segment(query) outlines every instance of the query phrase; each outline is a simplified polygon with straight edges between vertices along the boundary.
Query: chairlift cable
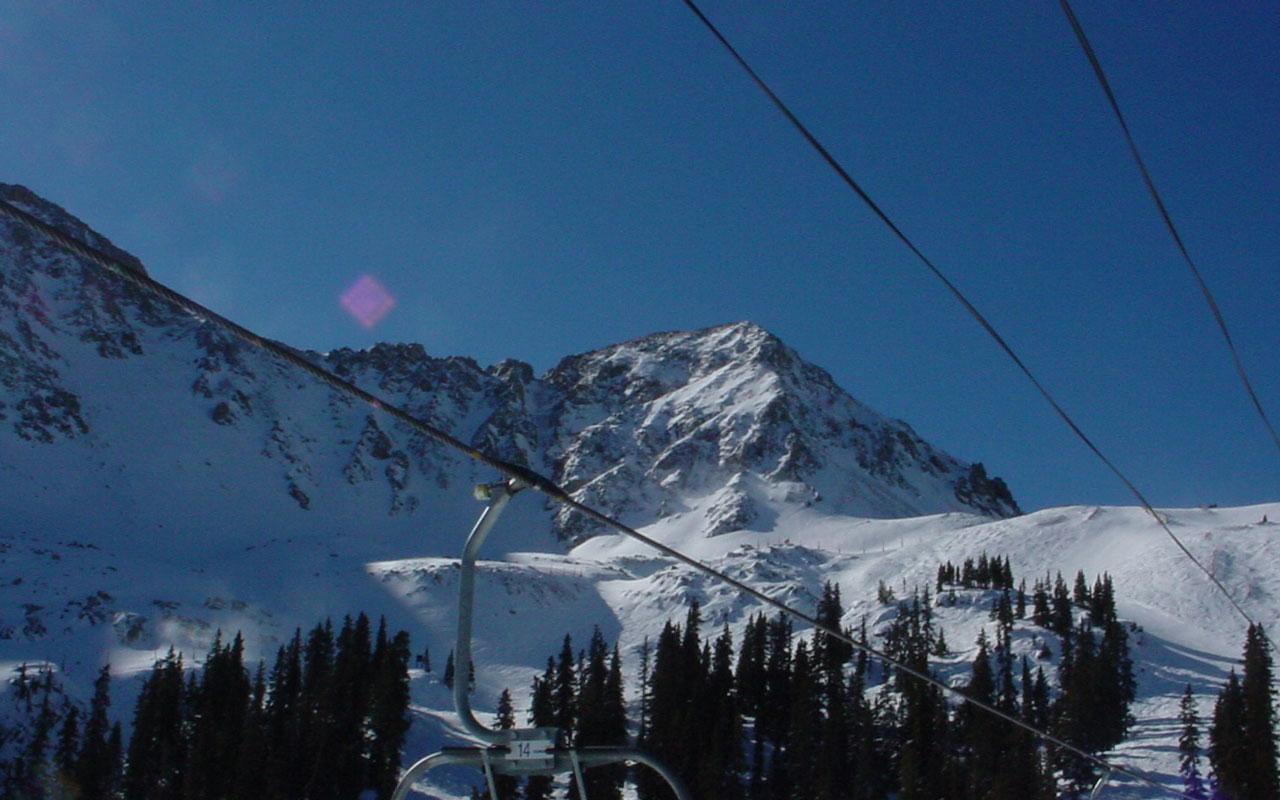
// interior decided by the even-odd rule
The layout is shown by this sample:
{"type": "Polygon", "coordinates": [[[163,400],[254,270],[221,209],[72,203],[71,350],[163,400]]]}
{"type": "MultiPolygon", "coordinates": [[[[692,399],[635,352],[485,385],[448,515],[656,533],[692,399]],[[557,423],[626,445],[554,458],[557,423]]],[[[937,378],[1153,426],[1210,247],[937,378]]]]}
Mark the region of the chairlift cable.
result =
{"type": "Polygon", "coordinates": [[[1068,0],[1060,0],[1060,4],[1117,120],[1134,161],[1164,223],[1201,292],[1221,333],[1241,382],[1252,404],[1276,446],[1280,451],[1280,436],[1267,415],[1255,390],[1229,331],[1219,305],[1187,248],[1147,167],[1098,58],[1068,0]]]}
{"type": "Polygon", "coordinates": [[[1220,581],[1199,559],[1195,557],[1138,488],[1101,450],[1084,432],[989,321],[957,286],[913,242],[790,109],[757,73],[692,0],[684,0],[685,4],[714,36],[752,80],[840,178],[945,287],[1013,362],[1069,428],[1106,467],[1127,487],[1143,508],[1157,523],[1188,559],[1202,571],[1243,618],[1252,626],[1255,622],[1220,581]]]}

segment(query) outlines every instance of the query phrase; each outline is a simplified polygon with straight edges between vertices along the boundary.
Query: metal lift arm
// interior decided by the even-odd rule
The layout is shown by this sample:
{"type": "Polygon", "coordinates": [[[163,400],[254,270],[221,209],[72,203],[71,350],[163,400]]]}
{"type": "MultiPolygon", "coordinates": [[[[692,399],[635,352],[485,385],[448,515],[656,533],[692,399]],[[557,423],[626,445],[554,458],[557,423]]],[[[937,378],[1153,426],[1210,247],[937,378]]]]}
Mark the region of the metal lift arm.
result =
{"type": "Polygon", "coordinates": [[[451,765],[469,765],[484,772],[491,798],[497,800],[493,775],[542,775],[573,774],[578,783],[580,792],[586,800],[581,770],[590,767],[629,762],[649,767],[665,780],[678,800],[691,800],[691,795],[678,776],[658,760],[636,748],[614,747],[552,748],[521,755],[519,744],[554,742],[555,730],[550,728],[505,730],[492,730],[477,720],[470,705],[468,676],[472,668],[471,643],[476,561],[479,550],[511,498],[530,484],[516,477],[505,482],[476,486],[477,499],[489,502],[467,538],[460,566],[458,620],[455,648],[455,673],[463,677],[454,680],[453,697],[459,720],[468,732],[487,746],[479,748],[447,747],[416,762],[402,776],[393,793],[392,800],[405,800],[414,783],[435,768],[451,765]]]}

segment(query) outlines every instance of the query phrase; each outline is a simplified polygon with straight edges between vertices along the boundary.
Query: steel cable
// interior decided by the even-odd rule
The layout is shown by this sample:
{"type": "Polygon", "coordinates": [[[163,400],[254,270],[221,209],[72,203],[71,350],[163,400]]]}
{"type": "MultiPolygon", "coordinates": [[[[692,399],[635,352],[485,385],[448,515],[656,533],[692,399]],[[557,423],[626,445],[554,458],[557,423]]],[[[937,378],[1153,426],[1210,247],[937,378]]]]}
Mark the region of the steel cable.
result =
{"type": "Polygon", "coordinates": [[[1255,622],[1219,580],[1183,543],[1137,487],[1100,449],[1084,432],[988,320],[956,285],[916,246],[887,214],[850,175],[839,162],[756,72],[692,0],[684,0],[685,4],[714,36],[752,80],[840,178],[943,285],[1013,362],[1069,428],[1104,465],[1120,480],[1187,558],[1203,572],[1242,617],[1251,625],[1255,622]]]}
{"type": "Polygon", "coordinates": [[[1167,229],[1199,288],[1223,337],[1240,380],[1252,404],[1276,446],[1280,451],[1280,435],[1268,417],[1254,388],[1228,329],[1223,315],[1215,298],[1189,252],[1152,178],[1098,58],[1079,21],[1067,0],[1060,0],[1060,4],[1121,128],[1124,137],[1144,183],[1167,229]]]}

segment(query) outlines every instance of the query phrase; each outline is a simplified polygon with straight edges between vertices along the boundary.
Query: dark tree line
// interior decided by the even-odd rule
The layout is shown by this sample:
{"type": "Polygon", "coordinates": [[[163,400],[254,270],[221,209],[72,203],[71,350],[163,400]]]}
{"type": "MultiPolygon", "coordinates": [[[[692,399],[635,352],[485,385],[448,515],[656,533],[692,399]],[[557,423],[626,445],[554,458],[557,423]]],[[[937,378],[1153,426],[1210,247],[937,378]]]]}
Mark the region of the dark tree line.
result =
{"type": "Polygon", "coordinates": [[[941,592],[945,585],[960,586],[964,588],[1001,589],[1013,589],[1013,575],[1011,565],[1007,555],[1002,559],[998,555],[992,559],[984,551],[975,562],[972,558],[965,559],[960,568],[948,561],[939,566],[935,586],[936,591],[941,592]]]}
{"type": "MultiPolygon", "coordinates": [[[[639,745],[676,770],[698,799],[733,800],[1043,800],[1087,792],[1095,778],[1088,766],[1044,746],[1031,735],[966,703],[950,703],[938,690],[822,632],[799,638],[787,617],[752,616],[736,644],[727,626],[704,633],[700,607],[694,603],[682,622],[668,621],[656,641],[642,646],[635,728],[639,745]]],[[[1001,590],[992,605],[994,642],[981,635],[966,694],[1095,753],[1113,746],[1125,732],[1134,685],[1124,629],[1116,618],[1109,577],[1097,580],[1097,603],[1069,615],[1058,672],[1063,682],[1052,688],[1042,668],[1012,653],[1014,620],[1027,614],[1026,601],[1015,602],[1006,559],[986,559],[989,587],[1001,590]]],[[[533,684],[529,723],[560,727],[562,745],[625,743],[627,728],[616,649],[611,655],[597,630],[588,649],[576,655],[569,637],[533,684]]],[[[945,638],[933,619],[933,601],[927,590],[897,604],[897,617],[882,632],[885,654],[917,671],[929,673],[929,658],[946,652],[945,638]]],[[[551,778],[533,778],[498,786],[503,799],[547,800],[551,795],[551,778]]],[[[841,630],[843,611],[839,589],[827,584],[815,613],[826,625],[841,630]]],[[[588,770],[591,797],[617,798],[622,773],[588,770]]],[[[670,795],[661,779],[641,768],[634,773],[641,800],[665,800],[670,795]]],[[[498,717],[513,725],[508,694],[498,717]]],[[[844,630],[856,641],[867,642],[865,623],[856,631],[844,630]]],[[[961,582],[963,571],[945,570],[945,583],[961,582]]]]}
{"type": "MultiPolygon", "coordinates": [[[[642,658],[641,745],[674,767],[698,797],[761,800],[1033,800],[1086,793],[1096,778],[1089,764],[1045,746],[1029,734],[966,703],[950,704],[940,691],[821,632],[797,638],[787,617],[751,617],[736,652],[727,628],[707,640],[700,639],[700,613],[695,604],[683,625],[667,623],[651,658],[642,658]]],[[[1098,579],[1098,602],[1068,624],[1059,667],[1060,684],[1052,689],[1043,669],[1013,655],[1012,634],[1018,607],[1004,559],[989,559],[989,587],[1002,589],[992,606],[996,641],[980,636],[966,694],[1094,754],[1114,746],[1127,730],[1134,685],[1125,629],[1116,617],[1109,577],[1098,579]]],[[[933,619],[933,601],[927,590],[897,604],[897,617],[883,632],[883,651],[908,668],[929,674],[929,657],[946,652],[945,638],[933,619]]],[[[843,614],[838,588],[826,585],[815,615],[838,630],[843,614]]],[[[640,796],[648,800],[668,797],[661,785],[641,779],[640,796]]],[[[866,624],[848,635],[866,643],[866,624]]]]}
{"type": "MultiPolygon", "coordinates": [[[[752,616],[737,643],[727,627],[705,632],[696,602],[681,622],[671,621],[641,651],[638,698],[630,726],[640,745],[672,767],[700,798],[723,800],[1039,800],[1085,793],[1095,778],[1090,766],[969,704],[949,701],[941,691],[821,631],[798,637],[787,617],[752,616]]],[[[270,670],[262,665],[250,676],[240,639],[215,643],[201,670],[187,670],[174,653],[157,663],[139,693],[130,742],[109,724],[106,672],[88,712],[55,711],[35,680],[26,690],[36,723],[25,753],[7,769],[6,797],[39,799],[54,796],[48,775],[73,782],[84,800],[121,797],[161,800],[256,797],[343,800],[369,792],[386,798],[395,784],[406,727],[408,635],[389,636],[362,615],[335,630],[327,621],[281,647],[270,670]]],[[[981,634],[965,691],[969,697],[1053,733],[1090,753],[1118,744],[1131,722],[1128,709],[1135,691],[1125,626],[1117,620],[1111,579],[1101,575],[1090,588],[1079,575],[1073,592],[1063,579],[1036,581],[1031,609],[1023,585],[1015,590],[1007,558],[984,556],[959,568],[943,564],[938,583],[952,593],[966,581],[991,593],[992,636],[981,634]],[[1038,664],[1013,653],[1015,620],[1032,618],[1058,634],[1061,650],[1055,687],[1038,664]]],[[[629,729],[620,656],[597,629],[582,650],[568,637],[533,682],[528,724],[558,727],[562,746],[626,745],[629,729]]],[[[933,618],[934,600],[927,589],[896,603],[896,617],[880,630],[878,648],[912,670],[930,673],[929,657],[948,654],[945,637],[933,618]]],[[[1244,700],[1259,693],[1239,681],[1209,737],[1215,775],[1227,780],[1240,748],[1218,737],[1260,717],[1244,700]]],[[[497,787],[504,800],[550,800],[552,779],[499,777],[497,787]]],[[[617,800],[625,774],[621,767],[587,770],[588,796],[617,800]]],[[[841,629],[844,612],[838,587],[826,585],[815,615],[831,628],[841,629]]],[[[642,800],[666,800],[665,785],[643,768],[634,773],[642,800]]],[[[498,726],[517,726],[509,691],[498,705],[498,726]]],[[[856,630],[843,629],[854,641],[868,642],[865,620],[856,630]]],[[[1246,651],[1246,675],[1269,671],[1252,663],[1246,651]]],[[[1053,657],[1046,644],[1037,659],[1053,657]]]]}
{"type": "Polygon", "coordinates": [[[370,791],[379,798],[389,797],[399,774],[401,748],[407,731],[409,639],[405,632],[389,635],[382,620],[375,634],[365,614],[345,619],[337,634],[328,620],[303,636],[300,630],[278,652],[269,673],[262,662],[250,676],[240,635],[227,644],[218,635],[200,669],[185,669],[182,657],[172,652],[155,664],[141,687],[134,712],[132,733],[126,746],[118,724],[108,722],[110,672],[102,669],[87,716],[81,721],[77,707],[67,704],[57,714],[52,710],[53,680],[49,672],[36,693],[44,696],[22,755],[4,766],[3,797],[19,800],[72,797],[82,800],[236,800],[254,798],[301,800],[346,800],[370,791]]]}
{"type": "Polygon", "coordinates": [[[64,701],[55,708],[55,695],[61,695],[51,668],[43,668],[33,678],[24,665],[15,684],[15,694],[31,720],[30,733],[24,748],[9,761],[0,765],[2,797],[38,800],[51,795],[91,798],[107,798],[118,787],[123,750],[121,726],[110,722],[108,717],[110,676],[108,667],[103,667],[94,683],[94,693],[86,718],[81,720],[80,709],[64,701]]]}

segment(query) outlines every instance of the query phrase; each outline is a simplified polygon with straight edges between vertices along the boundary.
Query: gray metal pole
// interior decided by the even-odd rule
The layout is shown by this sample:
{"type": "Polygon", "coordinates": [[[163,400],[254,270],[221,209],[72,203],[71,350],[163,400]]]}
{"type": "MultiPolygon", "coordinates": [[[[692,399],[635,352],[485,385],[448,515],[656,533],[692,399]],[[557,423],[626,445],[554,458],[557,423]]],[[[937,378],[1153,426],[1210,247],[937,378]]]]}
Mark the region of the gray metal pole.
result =
{"type": "Polygon", "coordinates": [[[475,577],[475,564],[479,550],[512,496],[524,486],[513,479],[499,486],[491,497],[490,502],[474,526],[466,542],[460,565],[458,622],[455,649],[455,674],[453,697],[458,717],[464,728],[475,737],[488,744],[505,744],[509,738],[503,733],[486,727],[476,719],[470,705],[469,690],[469,678],[473,669],[471,646],[475,577]]]}

